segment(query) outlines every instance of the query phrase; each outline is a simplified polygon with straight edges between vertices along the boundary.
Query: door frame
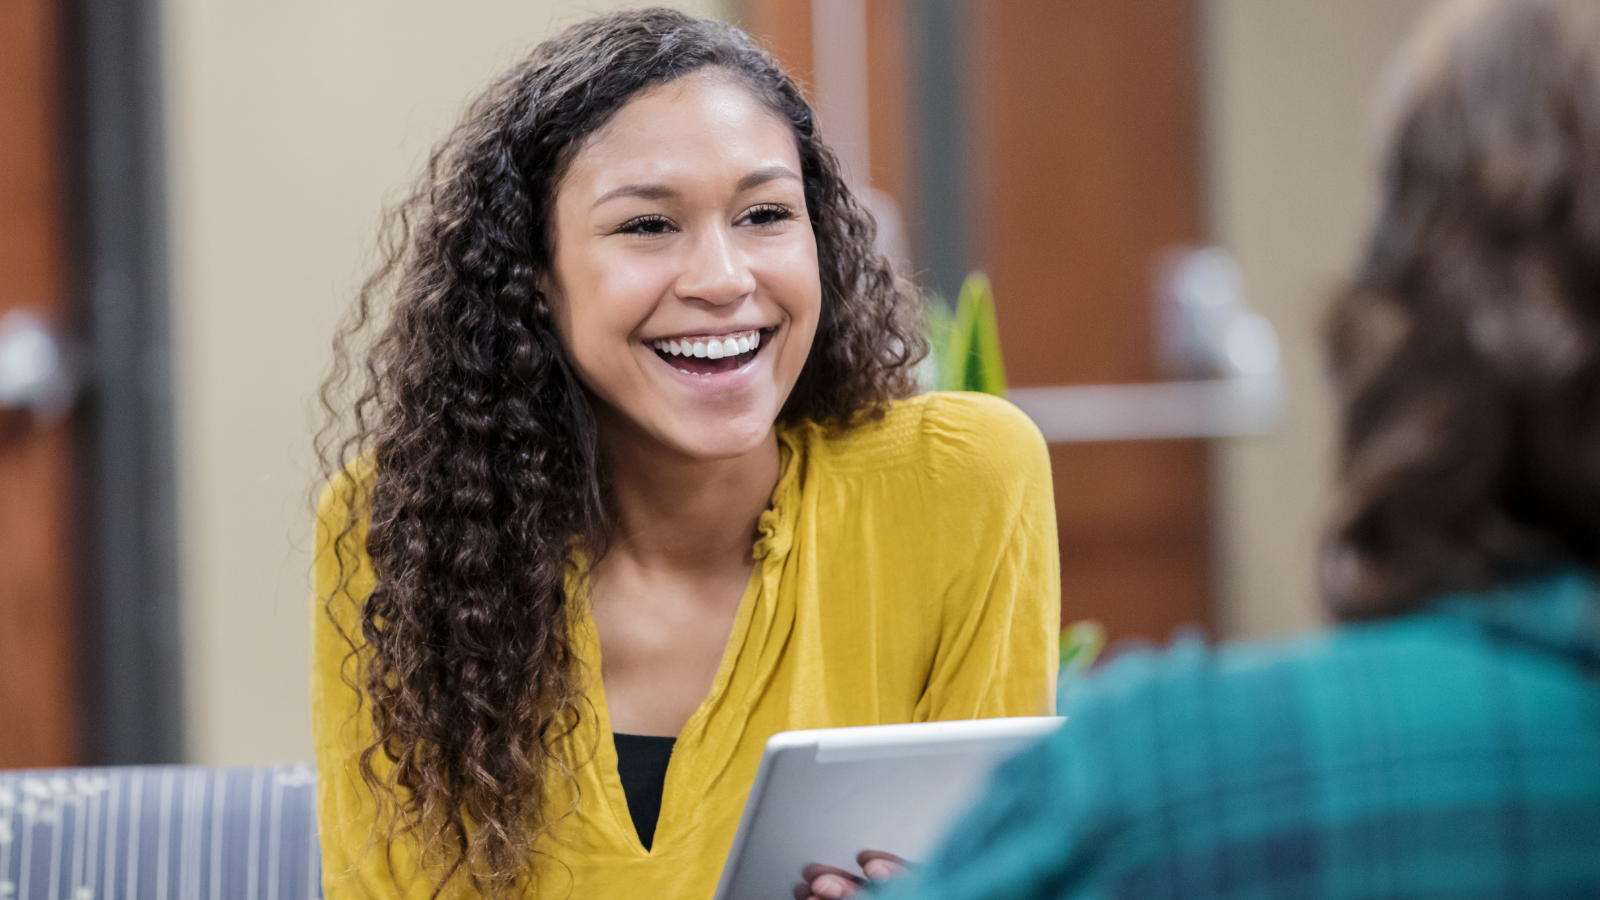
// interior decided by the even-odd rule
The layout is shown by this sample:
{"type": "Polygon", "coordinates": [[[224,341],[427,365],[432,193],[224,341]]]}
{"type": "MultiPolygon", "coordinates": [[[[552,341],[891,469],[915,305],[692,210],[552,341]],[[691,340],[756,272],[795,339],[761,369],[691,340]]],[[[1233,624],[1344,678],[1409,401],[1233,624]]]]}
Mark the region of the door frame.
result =
{"type": "Polygon", "coordinates": [[[74,415],[77,487],[80,652],[84,761],[97,764],[172,763],[185,759],[182,605],[180,591],[175,452],[174,385],[169,282],[160,7],[156,0],[63,0],[63,75],[71,299],[90,364],[91,382],[74,415]]]}

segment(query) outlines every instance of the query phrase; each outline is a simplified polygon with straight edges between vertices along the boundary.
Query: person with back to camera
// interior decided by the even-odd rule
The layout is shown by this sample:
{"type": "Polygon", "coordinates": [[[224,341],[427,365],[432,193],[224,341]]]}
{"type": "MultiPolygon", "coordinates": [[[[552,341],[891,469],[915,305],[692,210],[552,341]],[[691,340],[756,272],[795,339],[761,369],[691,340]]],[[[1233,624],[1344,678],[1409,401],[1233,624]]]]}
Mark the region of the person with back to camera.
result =
{"type": "Polygon", "coordinates": [[[436,150],[413,195],[395,212],[386,255],[336,342],[336,367],[322,394],[333,419],[318,442],[330,482],[319,505],[313,692],[325,889],[328,897],[710,897],[767,737],[791,729],[1034,714],[1052,709],[1060,586],[1048,456],[1036,428],[1006,402],[970,394],[911,396],[924,346],[920,300],[874,248],[874,223],[851,195],[795,84],[739,30],[663,9],[605,15],[566,29],[490,85],[436,150]]]}
{"type": "MultiPolygon", "coordinates": [[[[1381,205],[1361,268],[1334,307],[1327,336],[1343,434],[1339,500],[1320,559],[1321,592],[1342,626],[1295,642],[1240,645],[1214,652],[1192,644],[1115,662],[1062,702],[1067,721],[1059,734],[1003,766],[984,799],[926,867],[884,893],[895,900],[1074,898],[1600,898],[1600,356],[1600,4],[1592,0],[1479,0],[1446,5],[1427,22],[1404,58],[1390,115],[1381,205]]],[[[836,876],[811,888],[822,897],[851,893],[855,886],[836,876]]]]}

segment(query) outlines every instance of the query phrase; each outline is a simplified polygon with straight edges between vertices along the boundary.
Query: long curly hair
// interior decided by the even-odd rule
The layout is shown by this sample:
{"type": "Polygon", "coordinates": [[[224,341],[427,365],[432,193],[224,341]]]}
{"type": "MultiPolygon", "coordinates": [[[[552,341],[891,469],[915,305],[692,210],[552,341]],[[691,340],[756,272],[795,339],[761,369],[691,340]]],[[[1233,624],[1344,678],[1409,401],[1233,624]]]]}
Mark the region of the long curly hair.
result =
{"type": "Polygon", "coordinates": [[[413,191],[388,213],[378,265],[334,339],[334,366],[320,393],[328,420],[316,442],[325,477],[343,494],[351,514],[334,546],[346,584],[365,550],[377,582],[364,600],[336,590],[325,603],[359,603],[359,634],[346,633],[356,665],[345,670],[370,712],[373,742],[360,753],[360,775],[379,802],[384,845],[405,833],[420,840],[425,859],[444,868],[436,890],[462,872],[484,896],[501,897],[532,876],[539,839],[565,811],[545,808],[553,787],[585,761],[567,739],[584,713],[583,686],[569,632],[572,599],[564,589],[574,558],[600,559],[613,523],[593,409],[536,289],[553,261],[552,206],[564,171],[589,137],[638,94],[704,69],[725,73],[789,123],[797,144],[810,220],[816,239],[823,302],[814,345],[779,420],[842,428],[880,415],[888,402],[916,392],[915,366],[926,352],[920,297],[875,248],[876,223],[852,195],[800,89],[767,53],[733,27],[663,8],[596,16],[542,43],[485,89],[432,154],[413,191]]]}
{"type": "Polygon", "coordinates": [[[1440,591],[1479,589],[1559,564],[1600,564],[1600,5],[1593,0],[1481,0],[1448,7],[1420,32],[1394,82],[1381,204],[1359,274],[1334,304],[1327,334],[1342,426],[1341,498],[1318,565],[1322,594],[1336,616],[1354,620],[1406,612],[1440,591]]]}

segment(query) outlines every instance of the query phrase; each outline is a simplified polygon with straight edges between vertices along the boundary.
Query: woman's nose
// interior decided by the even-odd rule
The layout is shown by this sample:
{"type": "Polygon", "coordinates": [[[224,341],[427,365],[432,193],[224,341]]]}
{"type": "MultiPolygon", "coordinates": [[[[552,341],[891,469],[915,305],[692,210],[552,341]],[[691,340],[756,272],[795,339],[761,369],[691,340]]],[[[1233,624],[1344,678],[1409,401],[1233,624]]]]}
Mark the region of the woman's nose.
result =
{"type": "Polygon", "coordinates": [[[743,249],[738,247],[727,227],[707,228],[693,244],[685,261],[676,286],[677,295],[681,298],[720,306],[735,302],[754,292],[757,283],[743,249]]]}

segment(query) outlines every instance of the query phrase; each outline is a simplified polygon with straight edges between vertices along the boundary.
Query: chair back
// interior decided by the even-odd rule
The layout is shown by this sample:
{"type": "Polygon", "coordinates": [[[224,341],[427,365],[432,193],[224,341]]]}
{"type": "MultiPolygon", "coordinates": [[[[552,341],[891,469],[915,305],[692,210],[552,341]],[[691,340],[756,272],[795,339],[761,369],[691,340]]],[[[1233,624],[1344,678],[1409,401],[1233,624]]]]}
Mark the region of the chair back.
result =
{"type": "Polygon", "coordinates": [[[322,894],[315,812],[315,772],[306,764],[269,767],[219,768],[176,766],[0,771],[0,900],[321,900],[322,894]]]}

